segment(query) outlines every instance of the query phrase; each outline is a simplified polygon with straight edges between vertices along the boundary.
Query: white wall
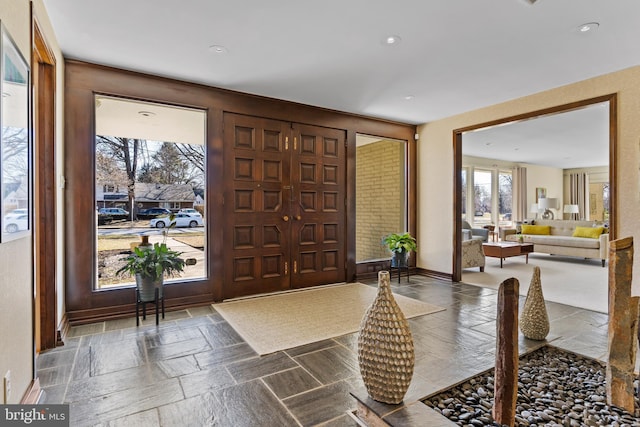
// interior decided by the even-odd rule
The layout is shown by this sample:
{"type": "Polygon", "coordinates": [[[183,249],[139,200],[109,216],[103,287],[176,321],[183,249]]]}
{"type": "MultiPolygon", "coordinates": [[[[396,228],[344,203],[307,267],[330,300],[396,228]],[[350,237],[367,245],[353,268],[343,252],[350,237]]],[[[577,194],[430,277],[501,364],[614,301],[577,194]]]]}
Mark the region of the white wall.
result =
{"type": "MultiPolygon", "coordinates": [[[[16,240],[0,244],[0,344],[0,379],[9,370],[11,371],[12,391],[8,403],[18,403],[29,386],[33,377],[33,338],[32,340],[33,314],[32,305],[33,297],[32,276],[33,272],[32,251],[32,239],[30,235],[16,240]]],[[[0,0],[0,20],[14,40],[25,59],[30,57],[30,9],[28,0],[0,0]]],[[[0,391],[0,404],[3,395],[0,391]]]]}
{"type": "MultiPolygon", "coordinates": [[[[527,167],[527,200],[528,206],[536,202],[536,188],[541,187],[546,189],[547,198],[557,198],[559,208],[553,211],[555,219],[562,219],[563,193],[563,170],[561,169],[535,165],[522,165],[527,167]]],[[[526,217],[531,218],[531,213],[526,217]]]]}
{"type": "MultiPolygon", "coordinates": [[[[618,152],[617,156],[618,168],[617,184],[618,188],[618,218],[617,229],[618,237],[640,237],[640,187],[639,167],[640,113],[640,65],[631,68],[481,109],[426,124],[419,127],[418,158],[418,239],[421,249],[417,256],[417,266],[430,270],[450,274],[453,270],[453,170],[454,166],[453,151],[453,130],[459,129],[503,118],[605,95],[617,93],[618,112],[618,152]],[[452,206],[447,212],[446,206],[452,206]]],[[[634,293],[640,293],[639,279],[637,273],[634,277],[634,293]]],[[[640,266],[640,257],[636,257],[634,264],[636,271],[640,266]]],[[[557,195],[563,193],[561,187],[557,195]]]]}
{"type": "MultiPolygon", "coordinates": [[[[0,244],[0,378],[4,376],[7,370],[11,370],[12,390],[9,403],[18,403],[26,392],[33,378],[34,341],[33,336],[33,275],[34,269],[32,235],[23,238],[0,244]]],[[[0,20],[12,37],[24,57],[29,61],[31,57],[30,39],[31,35],[30,0],[0,0],[0,20]]],[[[41,0],[35,0],[35,14],[58,59],[59,75],[62,68],[62,57],[51,28],[41,0]]],[[[57,132],[57,143],[62,140],[62,95],[63,83],[58,78],[57,87],[58,116],[56,120],[57,132]]],[[[62,304],[63,291],[58,290],[59,296],[58,313],[60,318],[63,311],[62,304]]],[[[58,159],[62,159],[61,148],[58,144],[58,159]]],[[[58,283],[62,283],[61,271],[58,283]]],[[[59,237],[58,244],[63,245],[59,237]]],[[[58,200],[62,200],[61,192],[58,200]]]]}

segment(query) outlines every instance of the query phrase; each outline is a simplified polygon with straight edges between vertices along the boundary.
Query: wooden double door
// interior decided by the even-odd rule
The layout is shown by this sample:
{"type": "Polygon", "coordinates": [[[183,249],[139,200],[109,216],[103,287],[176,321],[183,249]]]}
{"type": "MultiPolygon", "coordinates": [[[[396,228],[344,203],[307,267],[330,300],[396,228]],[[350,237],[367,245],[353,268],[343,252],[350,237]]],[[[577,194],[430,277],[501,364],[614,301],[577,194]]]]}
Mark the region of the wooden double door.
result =
{"type": "Polygon", "coordinates": [[[345,281],[346,275],[346,190],[346,131],[228,113],[224,113],[224,124],[224,269],[223,298],[277,291],[345,281]]]}

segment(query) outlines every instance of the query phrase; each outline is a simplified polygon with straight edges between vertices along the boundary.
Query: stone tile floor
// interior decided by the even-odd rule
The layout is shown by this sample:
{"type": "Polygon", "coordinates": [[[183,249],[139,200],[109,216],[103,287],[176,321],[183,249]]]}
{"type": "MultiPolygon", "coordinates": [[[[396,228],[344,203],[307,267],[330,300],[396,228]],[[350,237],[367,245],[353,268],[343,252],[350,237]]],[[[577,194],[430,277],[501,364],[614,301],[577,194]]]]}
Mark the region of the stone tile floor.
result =
{"type": "MultiPolygon", "coordinates": [[[[350,392],[365,393],[357,365],[357,334],[351,334],[259,357],[211,306],[166,313],[166,319],[157,327],[153,315],[136,328],[135,317],[72,327],[64,346],[40,354],[37,359],[37,374],[45,391],[44,403],[70,403],[71,426],[278,426],[357,426],[346,413],[357,406],[350,392]]],[[[412,402],[492,367],[494,362],[495,342],[496,291],[460,283],[453,283],[414,274],[409,282],[392,283],[393,292],[445,307],[446,311],[410,319],[416,350],[415,373],[404,402],[412,402]]],[[[547,307],[551,323],[550,339],[556,346],[603,361],[607,352],[607,315],[560,304],[548,302],[547,307]]],[[[539,344],[520,337],[520,350],[525,351],[539,344]]],[[[364,282],[376,287],[376,280],[364,282]]]]}

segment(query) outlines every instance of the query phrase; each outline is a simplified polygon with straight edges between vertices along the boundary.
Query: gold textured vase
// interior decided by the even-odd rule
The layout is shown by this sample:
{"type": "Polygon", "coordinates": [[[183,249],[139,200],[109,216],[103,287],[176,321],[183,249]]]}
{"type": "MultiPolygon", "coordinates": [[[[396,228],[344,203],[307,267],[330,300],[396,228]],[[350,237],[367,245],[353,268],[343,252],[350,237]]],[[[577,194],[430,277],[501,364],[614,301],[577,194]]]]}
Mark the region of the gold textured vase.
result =
{"type": "Polygon", "coordinates": [[[376,298],[365,314],[361,322],[358,340],[358,358],[361,375],[369,396],[376,401],[391,404],[401,403],[411,383],[415,361],[413,341],[409,325],[393,296],[390,286],[390,276],[388,271],[380,271],[378,277],[378,292],[376,298]]]}
{"type": "Polygon", "coordinates": [[[534,340],[544,340],[548,334],[550,329],[550,325],[547,312],[542,289],[540,275],[540,268],[535,266],[525,302],[520,317],[520,329],[525,337],[534,340]]]}

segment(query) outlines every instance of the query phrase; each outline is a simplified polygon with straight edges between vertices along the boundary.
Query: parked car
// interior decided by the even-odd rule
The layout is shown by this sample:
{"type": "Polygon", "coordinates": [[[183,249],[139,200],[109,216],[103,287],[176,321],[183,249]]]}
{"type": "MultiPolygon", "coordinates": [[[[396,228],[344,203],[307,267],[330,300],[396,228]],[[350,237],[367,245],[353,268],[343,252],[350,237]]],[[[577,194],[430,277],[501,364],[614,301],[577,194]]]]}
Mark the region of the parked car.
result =
{"type": "Polygon", "coordinates": [[[503,220],[508,221],[510,221],[512,218],[512,213],[510,212],[506,213],[505,213],[503,217],[503,220]]]}
{"type": "Polygon", "coordinates": [[[150,220],[150,227],[161,228],[168,227],[175,223],[175,227],[190,227],[203,226],[203,220],[201,216],[192,215],[185,213],[178,213],[173,216],[172,220],[170,217],[161,217],[155,218],[150,220]]]}
{"type": "Polygon", "coordinates": [[[154,208],[142,209],[137,213],[137,219],[149,219],[158,217],[163,216],[167,216],[171,214],[171,212],[169,209],[158,207],[152,207],[154,208]]]}
{"type": "Polygon", "coordinates": [[[27,230],[28,228],[28,214],[23,214],[8,218],[9,215],[5,216],[5,222],[4,226],[7,233],[13,233],[18,231],[27,230]]]}
{"type": "Polygon", "coordinates": [[[186,213],[192,215],[198,216],[202,216],[200,212],[197,210],[193,208],[181,208],[178,213],[186,213]]]}
{"type": "Polygon", "coordinates": [[[4,220],[6,221],[12,218],[16,218],[21,216],[24,215],[28,215],[28,209],[24,208],[18,208],[20,209],[15,209],[5,215],[4,220]]]}
{"type": "Polygon", "coordinates": [[[105,215],[109,216],[113,219],[115,220],[120,219],[128,219],[129,217],[129,212],[121,208],[100,208],[98,212],[100,216],[101,215],[105,215]]]}

